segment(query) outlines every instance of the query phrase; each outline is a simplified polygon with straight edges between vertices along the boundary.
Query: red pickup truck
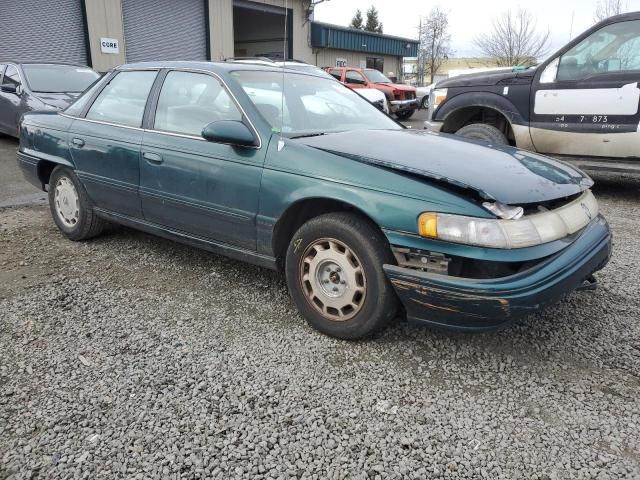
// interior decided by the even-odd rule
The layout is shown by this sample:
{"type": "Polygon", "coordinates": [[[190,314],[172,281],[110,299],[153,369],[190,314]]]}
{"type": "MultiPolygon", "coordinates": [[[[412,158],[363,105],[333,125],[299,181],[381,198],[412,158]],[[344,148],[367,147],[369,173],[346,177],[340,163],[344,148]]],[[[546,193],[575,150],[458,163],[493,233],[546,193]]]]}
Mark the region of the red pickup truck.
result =
{"type": "Polygon", "coordinates": [[[325,70],[339,81],[354,89],[363,88],[373,88],[382,91],[386,96],[388,100],[391,112],[395,114],[400,120],[408,120],[419,107],[419,103],[416,97],[416,88],[407,85],[394,83],[383,74],[377,70],[373,69],[364,69],[348,67],[326,67],[325,70]]]}

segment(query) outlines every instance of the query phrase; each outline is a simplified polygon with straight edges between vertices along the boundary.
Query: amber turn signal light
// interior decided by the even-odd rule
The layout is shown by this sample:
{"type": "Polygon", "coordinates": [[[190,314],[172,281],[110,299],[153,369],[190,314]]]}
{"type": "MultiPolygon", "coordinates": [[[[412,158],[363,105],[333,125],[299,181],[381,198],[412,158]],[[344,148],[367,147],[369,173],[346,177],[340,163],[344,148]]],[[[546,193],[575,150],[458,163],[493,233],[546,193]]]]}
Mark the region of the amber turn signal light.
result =
{"type": "Polygon", "coordinates": [[[418,226],[419,234],[424,237],[433,238],[437,238],[437,214],[433,213],[424,213],[419,216],[418,221],[418,226]]]}

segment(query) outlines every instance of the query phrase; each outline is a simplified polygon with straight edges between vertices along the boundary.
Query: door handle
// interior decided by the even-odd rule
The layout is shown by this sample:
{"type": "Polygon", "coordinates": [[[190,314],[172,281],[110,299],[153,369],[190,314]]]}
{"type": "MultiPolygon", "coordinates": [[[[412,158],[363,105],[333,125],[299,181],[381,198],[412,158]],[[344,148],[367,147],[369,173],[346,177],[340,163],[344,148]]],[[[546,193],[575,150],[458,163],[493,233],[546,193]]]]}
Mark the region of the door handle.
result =
{"type": "Polygon", "coordinates": [[[144,152],[143,154],[143,158],[149,162],[155,164],[160,164],[164,161],[163,160],[161,156],[157,154],[149,152],[144,152]]]}
{"type": "Polygon", "coordinates": [[[84,146],[85,144],[84,140],[83,140],[79,138],[73,138],[71,143],[79,148],[84,146]]]}

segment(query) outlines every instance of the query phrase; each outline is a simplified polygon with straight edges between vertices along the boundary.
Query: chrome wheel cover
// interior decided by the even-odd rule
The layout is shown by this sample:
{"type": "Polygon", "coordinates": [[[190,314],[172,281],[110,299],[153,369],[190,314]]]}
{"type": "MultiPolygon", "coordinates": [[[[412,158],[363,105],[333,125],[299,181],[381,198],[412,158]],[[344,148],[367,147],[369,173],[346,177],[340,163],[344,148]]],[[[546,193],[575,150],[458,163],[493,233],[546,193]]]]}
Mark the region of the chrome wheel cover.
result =
{"type": "Polygon", "coordinates": [[[54,188],[54,203],[57,216],[64,225],[72,228],[76,226],[79,220],[80,214],[79,195],[72,181],[67,176],[62,176],[57,181],[54,188]]]}
{"type": "Polygon", "coordinates": [[[363,307],[366,295],[366,277],[361,263],[353,251],[344,243],[336,239],[324,238],[316,241],[307,248],[301,258],[299,276],[303,292],[311,305],[328,320],[337,321],[345,321],[354,317],[363,307]]]}

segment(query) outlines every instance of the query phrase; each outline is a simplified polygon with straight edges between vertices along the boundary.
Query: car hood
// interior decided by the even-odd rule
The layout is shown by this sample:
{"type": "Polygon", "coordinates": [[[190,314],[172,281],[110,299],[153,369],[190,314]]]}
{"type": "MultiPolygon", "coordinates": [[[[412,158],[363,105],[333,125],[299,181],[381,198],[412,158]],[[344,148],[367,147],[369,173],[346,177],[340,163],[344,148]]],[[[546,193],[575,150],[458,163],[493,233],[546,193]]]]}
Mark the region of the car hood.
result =
{"type": "Polygon", "coordinates": [[[470,87],[471,86],[492,86],[500,84],[511,84],[515,83],[522,84],[530,83],[535,75],[535,70],[531,69],[520,71],[514,71],[511,69],[506,69],[490,72],[483,72],[461,75],[440,81],[437,85],[437,88],[470,87]]]}
{"type": "Polygon", "coordinates": [[[594,182],[581,171],[560,161],[508,146],[490,146],[448,135],[432,133],[422,130],[401,129],[397,130],[366,130],[345,132],[295,139],[300,143],[357,161],[412,174],[447,183],[457,187],[475,190],[482,198],[512,205],[539,203],[574,195],[591,187],[594,182]]]}
{"type": "Polygon", "coordinates": [[[395,89],[395,90],[404,91],[416,91],[415,87],[409,85],[393,83],[376,83],[373,85],[384,86],[395,89]]]}
{"type": "Polygon", "coordinates": [[[66,92],[62,93],[33,93],[37,98],[46,104],[53,106],[59,109],[63,109],[70,105],[73,101],[79,97],[81,93],[71,92],[66,92]]]}

